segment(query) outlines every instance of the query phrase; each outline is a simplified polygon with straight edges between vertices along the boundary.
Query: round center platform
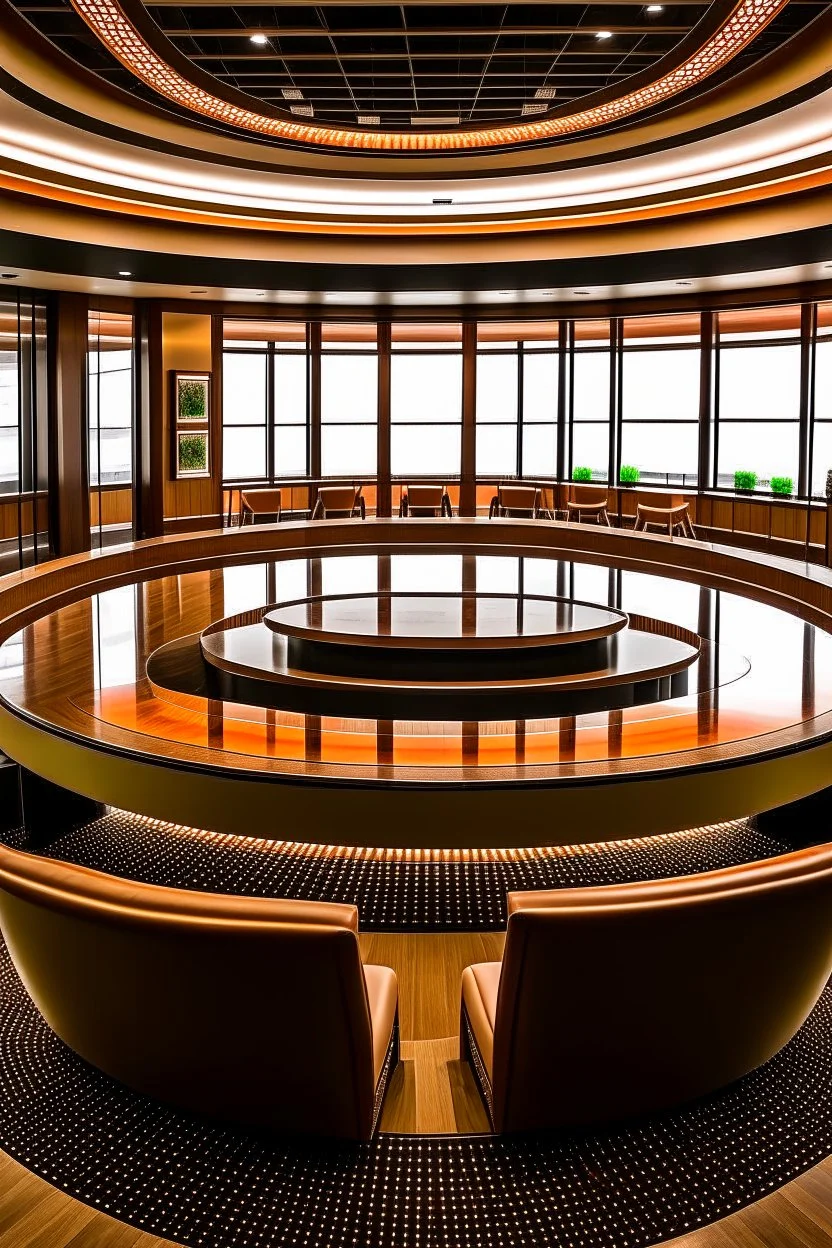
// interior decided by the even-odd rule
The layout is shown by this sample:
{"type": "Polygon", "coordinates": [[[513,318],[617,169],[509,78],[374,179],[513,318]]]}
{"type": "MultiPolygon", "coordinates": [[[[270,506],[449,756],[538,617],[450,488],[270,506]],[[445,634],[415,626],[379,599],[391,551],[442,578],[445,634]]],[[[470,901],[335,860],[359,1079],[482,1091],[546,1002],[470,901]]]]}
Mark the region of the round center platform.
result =
{"type": "Polygon", "coordinates": [[[561,598],[536,595],[457,593],[406,593],[382,592],[308,597],[283,604],[265,614],[264,621],[269,628],[283,636],[330,644],[398,649],[491,650],[578,645],[608,637],[626,627],[627,615],[621,611],[561,598]]]}

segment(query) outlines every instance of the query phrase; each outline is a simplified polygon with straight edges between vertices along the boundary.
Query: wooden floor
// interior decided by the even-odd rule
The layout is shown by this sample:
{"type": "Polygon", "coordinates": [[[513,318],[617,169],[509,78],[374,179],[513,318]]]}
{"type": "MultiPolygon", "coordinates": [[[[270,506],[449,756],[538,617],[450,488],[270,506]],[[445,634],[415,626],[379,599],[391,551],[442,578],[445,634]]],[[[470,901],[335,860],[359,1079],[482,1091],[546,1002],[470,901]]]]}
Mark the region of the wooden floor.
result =
{"type": "MultiPolygon", "coordinates": [[[[459,1061],[458,1044],[459,981],[463,967],[472,962],[499,959],[503,942],[502,934],[439,934],[407,935],[369,934],[361,937],[363,960],[393,966],[399,978],[403,1061],[390,1085],[382,1121],[383,1130],[410,1132],[488,1131],[487,1119],[469,1069],[459,1061]]],[[[0,1248],[161,1248],[168,1242],[125,1226],[61,1193],[0,1152],[0,1248]]],[[[781,1190],[725,1220],[671,1242],[674,1248],[832,1248],[832,1157],[781,1190]]]]}

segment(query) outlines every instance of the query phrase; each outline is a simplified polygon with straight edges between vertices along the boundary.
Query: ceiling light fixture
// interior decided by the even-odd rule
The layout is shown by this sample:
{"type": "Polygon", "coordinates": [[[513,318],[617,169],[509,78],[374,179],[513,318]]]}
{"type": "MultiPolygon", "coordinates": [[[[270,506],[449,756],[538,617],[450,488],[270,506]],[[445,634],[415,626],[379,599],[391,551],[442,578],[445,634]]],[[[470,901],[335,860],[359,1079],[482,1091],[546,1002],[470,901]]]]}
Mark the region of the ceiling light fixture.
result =
{"type": "Polygon", "coordinates": [[[538,88],[535,92],[534,98],[540,100],[548,100],[556,98],[556,88],[551,86],[544,86],[538,88]]]}
{"type": "Polygon", "coordinates": [[[118,277],[132,277],[132,271],[122,270],[124,271],[118,271],[118,277]]]}
{"type": "Polygon", "coordinates": [[[577,296],[586,296],[590,294],[589,290],[582,289],[573,291],[573,294],[577,296]]]}
{"type": "Polygon", "coordinates": [[[678,287],[690,287],[692,284],[692,282],[687,280],[677,280],[675,284],[678,287]]]}
{"type": "Polygon", "coordinates": [[[18,278],[19,274],[15,273],[5,272],[0,275],[0,279],[5,280],[13,280],[18,278]]]}
{"type": "Polygon", "coordinates": [[[357,114],[357,123],[361,125],[380,125],[380,115],[376,114],[357,114]]]}
{"type": "Polygon", "coordinates": [[[289,100],[303,100],[303,93],[301,89],[294,87],[283,87],[281,90],[282,98],[289,100]]]}
{"type": "Polygon", "coordinates": [[[250,41],[258,46],[262,46],[268,44],[268,39],[266,35],[261,32],[250,34],[250,41]]]}
{"type": "Polygon", "coordinates": [[[664,11],[664,6],[660,4],[648,4],[646,8],[647,13],[654,14],[660,13],[664,11]]]}
{"type": "Polygon", "coordinates": [[[257,298],[264,297],[266,292],[257,292],[257,298]]]}
{"type": "Polygon", "coordinates": [[[603,30],[596,32],[596,38],[599,40],[606,40],[612,38],[612,32],[607,30],[603,30]]]}
{"type": "Polygon", "coordinates": [[[310,117],[314,117],[314,110],[312,104],[302,104],[304,105],[293,104],[290,109],[291,113],[298,116],[310,117]]]}
{"type": "Polygon", "coordinates": [[[434,197],[431,202],[435,205],[450,205],[453,203],[453,199],[450,197],[434,197]]]}
{"type": "Polygon", "coordinates": [[[529,102],[522,104],[521,115],[525,116],[542,113],[547,110],[547,106],[545,102],[529,102]]]}
{"type": "Polygon", "coordinates": [[[411,115],[411,124],[418,126],[447,126],[458,125],[460,121],[460,115],[454,115],[435,116],[429,115],[411,115]]]}
{"type": "Polygon", "coordinates": [[[191,290],[190,293],[192,295],[204,295],[208,293],[207,289],[199,289],[197,290],[191,290]]]}

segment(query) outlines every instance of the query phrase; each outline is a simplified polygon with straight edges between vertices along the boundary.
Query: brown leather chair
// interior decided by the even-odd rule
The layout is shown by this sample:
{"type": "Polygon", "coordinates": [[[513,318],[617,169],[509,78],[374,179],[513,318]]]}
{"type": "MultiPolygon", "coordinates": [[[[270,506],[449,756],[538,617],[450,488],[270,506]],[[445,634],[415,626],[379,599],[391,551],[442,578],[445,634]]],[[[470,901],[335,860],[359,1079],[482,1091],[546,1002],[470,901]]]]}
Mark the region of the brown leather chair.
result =
{"type": "Polygon", "coordinates": [[[536,519],[539,513],[539,504],[540,490],[537,486],[518,484],[500,484],[498,486],[497,493],[491,501],[488,518],[501,517],[531,518],[536,519]]]}
{"type": "Polygon", "coordinates": [[[608,497],[606,492],[588,489],[573,488],[567,499],[566,506],[566,520],[581,522],[587,517],[600,525],[610,526],[608,511],[608,497]]]}
{"type": "Polygon", "coordinates": [[[253,524],[258,515],[274,515],[276,522],[280,520],[281,510],[281,489],[266,488],[240,491],[240,515],[239,522],[242,527],[248,519],[253,524]]]}
{"type": "Polygon", "coordinates": [[[461,1052],[472,1060],[495,1131],[508,1132],[588,1124],[656,1111],[708,1094],[752,1071],[782,1049],[808,1017],[832,971],[832,846],[826,845],[775,859],[695,876],[637,884],[510,894],[507,938],[502,961],[467,967],[462,980],[461,1052]]]}
{"type": "Polygon", "coordinates": [[[50,1028],[81,1057],[132,1089],[193,1112],[281,1132],[367,1140],[375,1129],[389,1075],[398,1058],[397,983],[392,969],[361,965],[357,935],[357,910],[353,906],[210,894],[157,887],[0,847],[0,926],[20,977],[50,1028]]]}
{"type": "Polygon", "coordinates": [[[450,498],[444,485],[440,484],[420,484],[416,485],[408,485],[402,493],[399,509],[399,516],[435,517],[444,516],[450,518],[453,514],[450,498]]]}
{"type": "Polygon", "coordinates": [[[318,491],[318,496],[310,519],[343,518],[350,518],[358,516],[363,520],[366,514],[365,501],[361,495],[363,486],[343,486],[321,487],[318,491]]]}

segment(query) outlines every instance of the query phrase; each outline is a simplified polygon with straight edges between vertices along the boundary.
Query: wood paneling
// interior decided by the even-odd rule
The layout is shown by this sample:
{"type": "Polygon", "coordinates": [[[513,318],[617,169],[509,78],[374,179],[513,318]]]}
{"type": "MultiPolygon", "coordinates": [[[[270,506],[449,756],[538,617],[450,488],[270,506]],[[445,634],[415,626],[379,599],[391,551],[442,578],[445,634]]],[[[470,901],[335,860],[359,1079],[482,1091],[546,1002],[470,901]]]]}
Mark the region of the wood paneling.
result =
{"type": "MultiPolygon", "coordinates": [[[[212,316],[164,312],[162,316],[162,361],[163,383],[161,387],[162,413],[162,444],[165,449],[164,482],[164,521],[202,516],[205,528],[219,525],[221,504],[219,490],[221,464],[215,419],[211,421],[210,478],[175,479],[175,465],[172,461],[172,427],[175,417],[171,410],[171,387],[168,380],[172,371],[200,371],[211,372],[213,359],[212,346],[212,316]]],[[[216,404],[216,384],[212,384],[211,392],[212,412],[216,404]]]]}
{"type": "Polygon", "coordinates": [[[92,527],[120,524],[130,524],[132,519],[132,511],[133,491],[131,486],[113,488],[103,487],[90,490],[90,522],[92,527]]]}
{"type": "Polygon", "coordinates": [[[53,501],[53,542],[57,555],[68,555],[90,549],[89,487],[86,402],[87,392],[88,298],[83,295],[62,292],[55,298],[50,336],[52,400],[51,407],[51,468],[50,479],[53,501]]]}

